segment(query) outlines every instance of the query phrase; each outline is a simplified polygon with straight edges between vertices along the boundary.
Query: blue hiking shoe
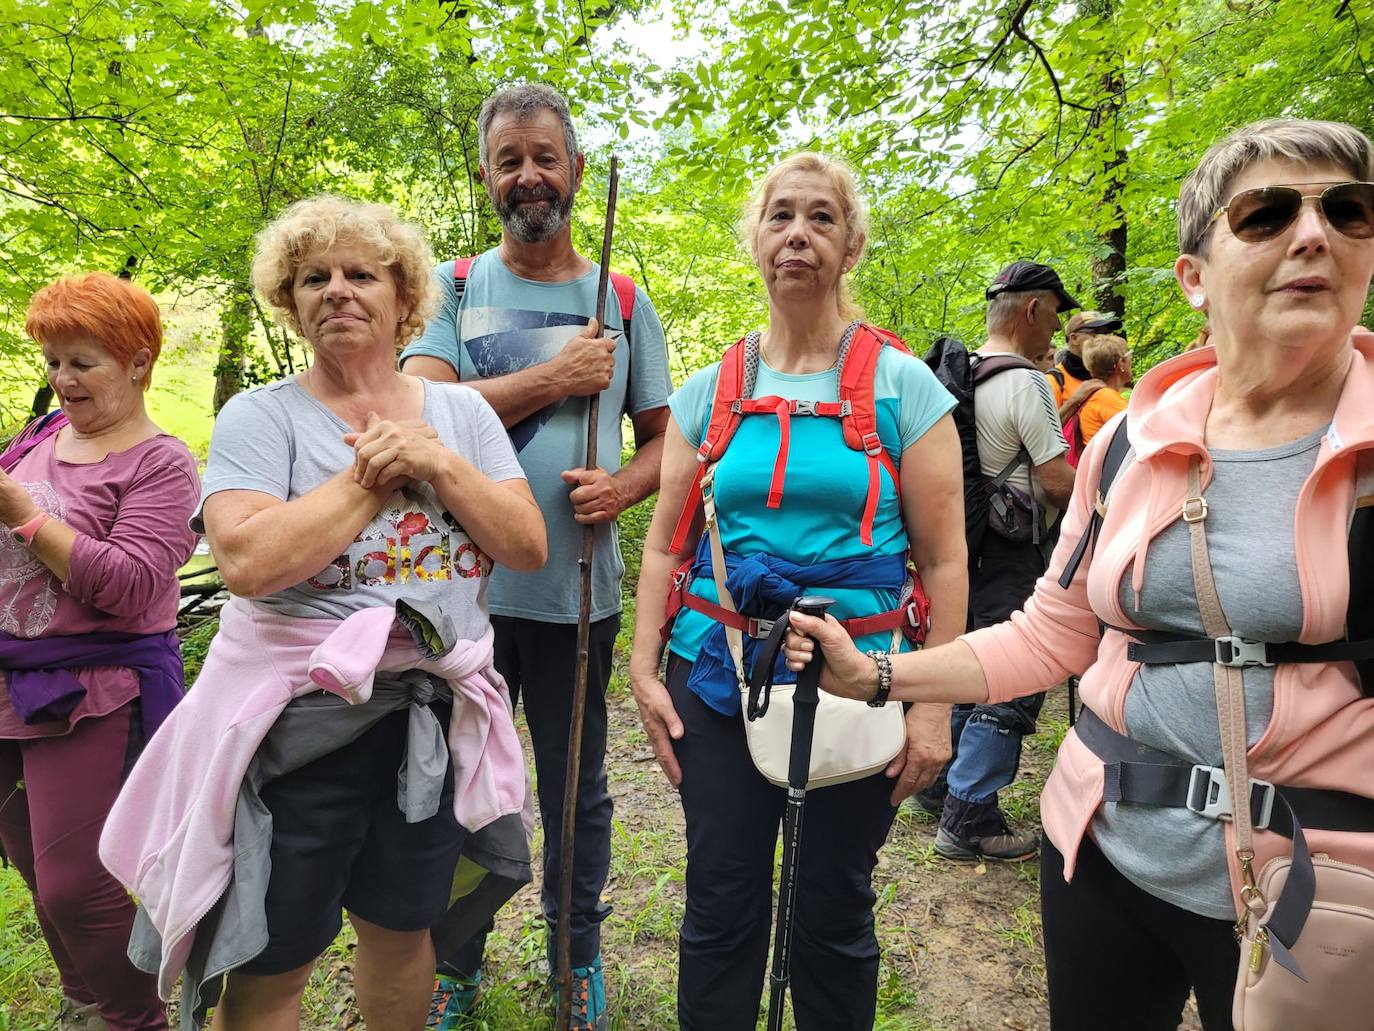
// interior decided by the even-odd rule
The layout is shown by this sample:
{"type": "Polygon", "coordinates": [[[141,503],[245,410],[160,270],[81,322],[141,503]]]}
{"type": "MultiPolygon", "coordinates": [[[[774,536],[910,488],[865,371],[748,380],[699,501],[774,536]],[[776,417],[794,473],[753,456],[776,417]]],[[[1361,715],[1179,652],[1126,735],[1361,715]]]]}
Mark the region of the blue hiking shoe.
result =
{"type": "MultiPolygon", "coordinates": [[[[572,971],[572,987],[571,1028],[581,1031],[606,1031],[609,1021],[603,972],[602,956],[598,954],[590,965],[582,967],[574,967],[572,971]]],[[[558,1002],[558,990],[555,982],[555,1006],[558,1002]]]]}
{"type": "Polygon", "coordinates": [[[456,978],[441,974],[436,976],[429,1015],[425,1025],[426,1031],[456,1031],[462,1018],[473,1010],[480,994],[481,971],[470,978],[456,978]]]}

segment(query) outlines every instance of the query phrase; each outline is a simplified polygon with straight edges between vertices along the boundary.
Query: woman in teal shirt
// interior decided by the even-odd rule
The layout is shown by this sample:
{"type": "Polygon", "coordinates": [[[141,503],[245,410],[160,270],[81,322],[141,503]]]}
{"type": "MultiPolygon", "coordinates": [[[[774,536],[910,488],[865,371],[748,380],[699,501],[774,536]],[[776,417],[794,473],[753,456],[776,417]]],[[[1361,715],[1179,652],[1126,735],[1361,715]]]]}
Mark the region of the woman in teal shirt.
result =
{"type": "MultiPolygon", "coordinates": [[[[826,586],[841,620],[900,608],[907,555],[914,561],[931,603],[929,643],[949,642],[964,630],[967,591],[959,443],[949,411],[954,402],[923,364],[898,347],[881,346],[871,377],[879,452],[875,457],[847,443],[840,417],[805,417],[814,405],[835,412],[843,358],[864,328],[844,282],[865,246],[866,215],[849,169],[819,154],[797,154],[769,171],[747,211],[742,230],[769,294],[769,326],[746,340],[752,399],[804,403],[792,415],[745,414],[711,474],[721,544],[740,566],[748,566],[757,591],[733,599],[747,615],[768,617],[789,600],[776,596],[822,570],[865,571],[840,587],[826,586]]],[[[631,677],[642,720],[664,773],[681,794],[688,836],[687,905],[681,933],[678,1014],[682,1031],[752,1029],[756,1024],[769,940],[773,862],[785,793],[754,769],[747,747],[734,668],[724,648],[722,627],[708,613],[718,597],[705,561],[700,514],[685,534],[674,534],[674,523],[697,482],[697,450],[707,429],[721,369],[719,362],[695,374],[673,395],[662,468],[662,486],[643,556],[631,677]],[[674,571],[696,551],[699,556],[682,585],[699,600],[677,614],[670,639],[666,684],[658,679],[659,627],[674,571]]],[[[950,752],[947,706],[914,706],[906,715],[908,747],[880,774],[809,794],[793,943],[793,1001],[798,1029],[871,1029],[880,956],[873,927],[871,874],[900,800],[933,780],[950,752]]],[[[860,637],[859,647],[887,651],[896,635],[889,629],[860,637]]]]}

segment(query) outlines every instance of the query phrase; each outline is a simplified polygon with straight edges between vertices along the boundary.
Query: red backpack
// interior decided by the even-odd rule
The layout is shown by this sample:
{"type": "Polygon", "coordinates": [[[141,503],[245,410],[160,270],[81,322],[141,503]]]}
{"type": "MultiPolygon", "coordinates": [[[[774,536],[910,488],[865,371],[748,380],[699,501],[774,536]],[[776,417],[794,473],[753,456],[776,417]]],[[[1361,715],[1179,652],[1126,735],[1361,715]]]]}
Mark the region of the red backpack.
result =
{"type": "MultiPolygon", "coordinates": [[[[697,453],[698,466],[673,534],[670,551],[682,555],[702,500],[702,483],[708,469],[723,456],[744,414],[774,414],[779,419],[780,445],[766,502],[770,509],[781,505],[790,437],[790,418],[794,415],[840,418],[846,445],[868,456],[869,484],[860,530],[861,542],[870,547],[880,491],[880,469],[886,469],[895,486],[899,486],[898,470],[878,437],[874,384],[879,355],[885,345],[910,354],[904,340],[883,329],[864,323],[858,327],[841,362],[838,402],[794,401],[774,396],[753,399],[757,351],[754,347],[752,364],[746,337],[729,347],[722,358],[708,424],[697,453]]],[[[854,638],[882,630],[901,628],[913,642],[922,642],[928,625],[928,601],[917,575],[911,579],[912,593],[899,608],[884,613],[840,621],[854,638]]],[[[758,621],[693,596],[684,588],[694,560],[690,557],[674,572],[662,634],[665,640],[677,611],[684,606],[755,635],[758,621]]]]}
{"type": "Polygon", "coordinates": [[[751,398],[756,370],[746,368],[746,339],[739,340],[726,351],[721,361],[709,422],[697,452],[698,467],[673,534],[671,552],[681,554],[701,501],[701,481],[708,467],[722,458],[744,414],[776,413],[780,424],[780,445],[768,494],[767,508],[780,507],[790,438],[790,415],[840,418],[846,445],[867,455],[869,460],[869,481],[867,498],[860,529],[861,542],[870,547],[880,488],[879,467],[885,468],[897,486],[898,470],[878,438],[874,385],[878,357],[884,345],[911,354],[904,341],[888,331],[863,323],[853,335],[841,369],[838,402],[793,401],[775,397],[751,398]]]}

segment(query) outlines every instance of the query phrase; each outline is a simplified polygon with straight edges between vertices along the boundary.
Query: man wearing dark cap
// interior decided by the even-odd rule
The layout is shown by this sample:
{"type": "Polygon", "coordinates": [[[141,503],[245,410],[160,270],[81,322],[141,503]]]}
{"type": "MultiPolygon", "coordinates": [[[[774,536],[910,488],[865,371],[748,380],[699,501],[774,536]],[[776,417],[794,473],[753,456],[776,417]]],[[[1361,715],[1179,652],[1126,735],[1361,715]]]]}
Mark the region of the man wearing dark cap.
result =
{"type": "Polygon", "coordinates": [[[1095,335],[1115,335],[1121,333],[1124,323],[1118,316],[1095,311],[1080,311],[1071,317],[1066,327],[1067,348],[1058,355],[1055,366],[1048,371],[1049,384],[1062,425],[1073,416],[1081,404],[1104,384],[1092,377],[1083,360],[1084,344],[1095,335]]]}
{"type": "MultiPolygon", "coordinates": [[[[1068,449],[1045,376],[1031,361],[1045,351],[1060,328],[1060,313],[1079,306],[1051,267],[1021,260],[1004,268],[988,288],[987,341],[974,355],[975,365],[995,355],[1024,358],[1024,368],[1013,359],[1007,368],[982,380],[975,388],[974,412],[980,467],[986,477],[1002,476],[1040,521],[1037,540],[1014,542],[988,529],[977,555],[970,555],[970,629],[1001,623],[1022,606],[1045,568],[1041,539],[1071,495],[1074,475],[1064,456],[1068,449]]],[[[998,805],[998,793],[1016,777],[1023,735],[1033,733],[1043,694],[1002,704],[955,706],[952,722],[954,755],[941,782],[917,798],[927,810],[942,812],[934,849],[941,855],[954,860],[1000,859],[1019,860],[1033,856],[1039,844],[1035,835],[1012,833],[998,805]]]]}

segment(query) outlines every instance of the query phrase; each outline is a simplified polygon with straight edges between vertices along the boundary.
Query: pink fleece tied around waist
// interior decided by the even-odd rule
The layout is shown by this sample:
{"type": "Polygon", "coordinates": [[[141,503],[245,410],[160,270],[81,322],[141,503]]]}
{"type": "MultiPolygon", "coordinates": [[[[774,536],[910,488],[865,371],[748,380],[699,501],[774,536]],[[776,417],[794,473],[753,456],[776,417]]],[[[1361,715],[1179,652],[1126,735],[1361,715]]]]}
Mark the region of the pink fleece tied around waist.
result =
{"type": "MultiPolygon", "coordinates": [[[[461,641],[438,662],[455,695],[446,738],[454,761],[455,814],[460,824],[472,832],[481,829],[504,814],[520,809],[523,799],[519,779],[508,774],[523,767],[523,755],[511,718],[511,710],[501,685],[489,674],[492,632],[489,628],[480,641],[461,641]]],[[[395,623],[394,609],[371,608],[352,613],[312,652],[308,669],[312,682],[356,705],[370,699],[376,672],[413,667],[413,647],[408,640],[400,648],[390,639],[395,623]]],[[[419,667],[438,673],[428,662],[419,667]]]]}

